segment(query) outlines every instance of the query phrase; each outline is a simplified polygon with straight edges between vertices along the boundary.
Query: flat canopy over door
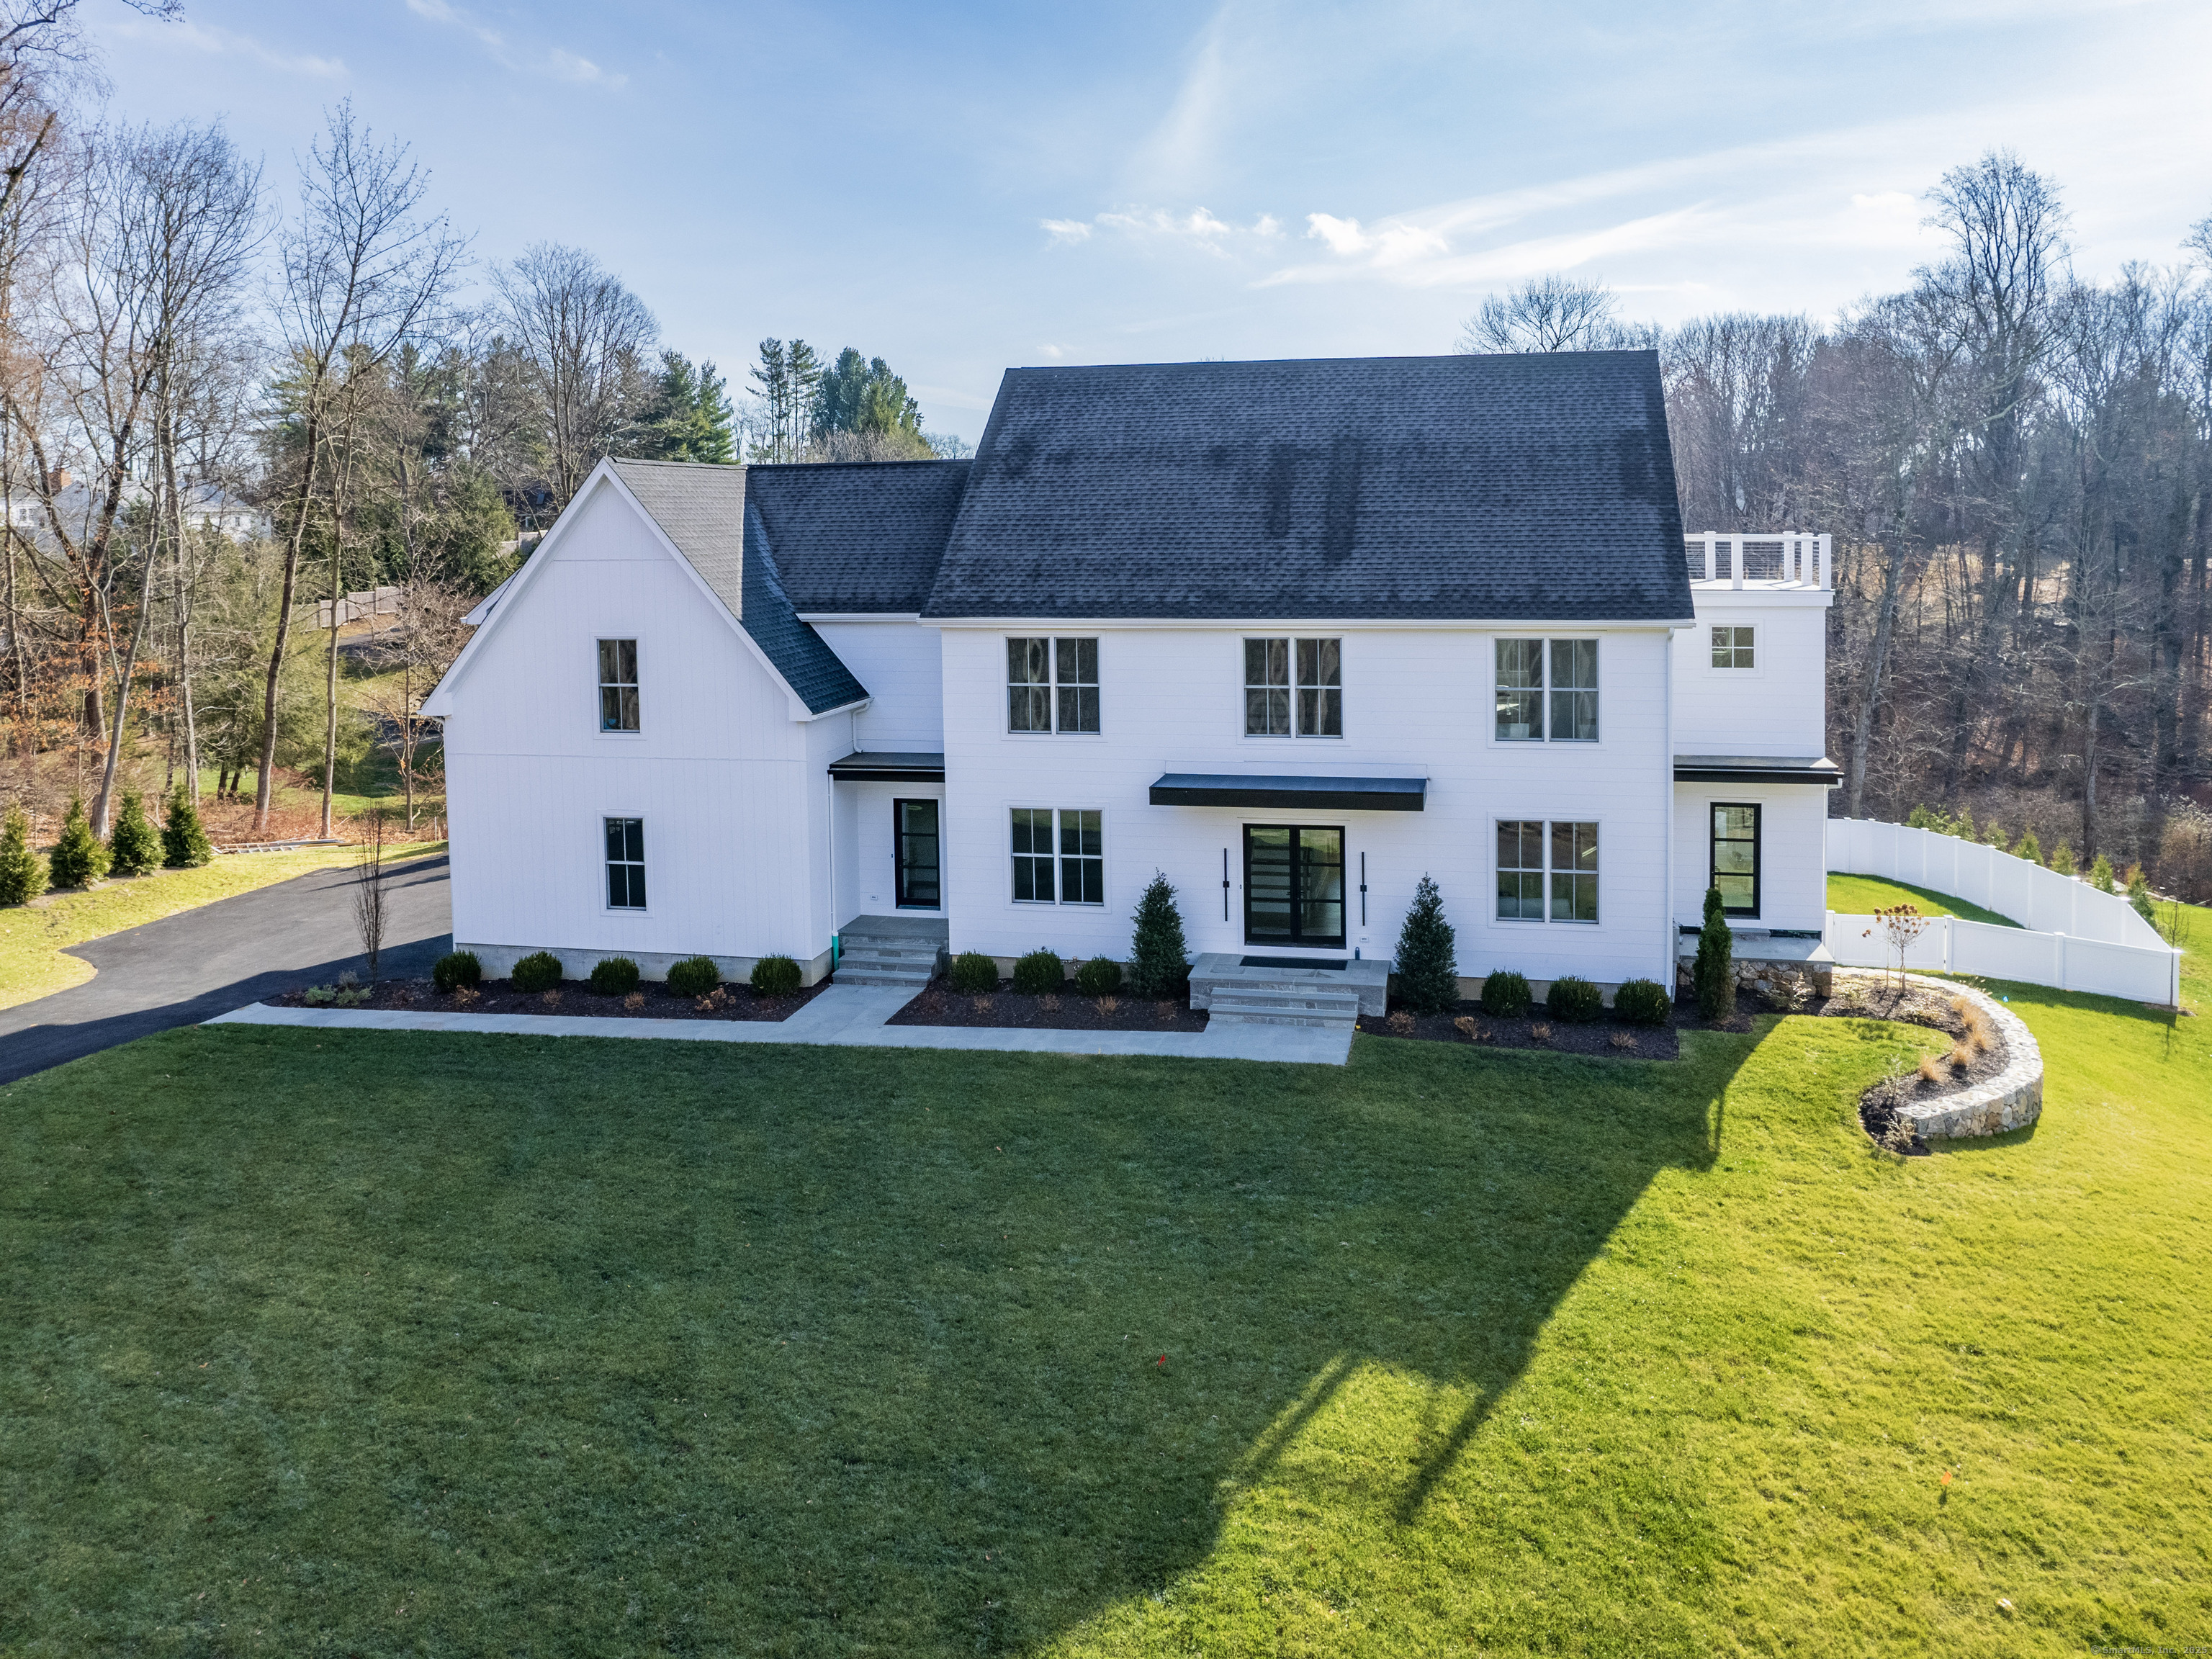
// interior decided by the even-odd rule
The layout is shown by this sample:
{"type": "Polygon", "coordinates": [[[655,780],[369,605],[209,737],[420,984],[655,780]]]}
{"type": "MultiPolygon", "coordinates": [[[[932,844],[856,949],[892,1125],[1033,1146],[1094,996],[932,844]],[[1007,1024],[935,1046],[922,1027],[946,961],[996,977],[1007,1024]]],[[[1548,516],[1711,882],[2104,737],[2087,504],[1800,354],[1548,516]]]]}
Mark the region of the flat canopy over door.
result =
{"type": "Polygon", "coordinates": [[[1340,949],[1344,946],[1344,830],[1340,827],[1248,825],[1244,829],[1246,939],[1247,945],[1340,949]]]}

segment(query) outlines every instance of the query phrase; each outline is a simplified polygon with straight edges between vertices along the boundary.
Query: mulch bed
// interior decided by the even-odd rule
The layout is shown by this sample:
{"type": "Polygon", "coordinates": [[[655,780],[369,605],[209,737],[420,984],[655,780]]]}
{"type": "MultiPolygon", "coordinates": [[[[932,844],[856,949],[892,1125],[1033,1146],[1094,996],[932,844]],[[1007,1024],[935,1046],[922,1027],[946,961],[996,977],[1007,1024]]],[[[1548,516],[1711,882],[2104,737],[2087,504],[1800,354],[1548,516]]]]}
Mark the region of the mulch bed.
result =
{"type": "MultiPolygon", "coordinates": [[[[629,1006],[625,998],[594,994],[585,981],[566,982],[555,993],[516,992],[509,981],[486,979],[475,994],[442,993],[428,979],[381,981],[373,988],[368,1000],[353,1006],[368,1009],[720,1021],[779,1022],[789,1018],[829,985],[829,979],[786,997],[763,997],[743,985],[725,986],[710,998],[696,999],[671,994],[663,983],[647,981],[639,984],[639,1006],[629,1006]]],[[[276,1006],[307,1006],[302,988],[266,1000],[276,1006]]]]}
{"type": "Polygon", "coordinates": [[[1362,1016],[1357,1023],[1360,1033],[1383,1037],[1440,1042],[1498,1049],[1524,1049],[1624,1059],[1674,1059],[1680,1053],[1674,1027],[1634,1027],[1607,1017],[1591,1024],[1576,1024],[1548,1018],[1540,1004],[1528,1018],[1505,1018],[1485,1015],[1479,1002],[1463,1000],[1447,1014],[1416,1014],[1395,1005],[1385,1017],[1362,1016]],[[1625,1045],[1613,1042],[1620,1036],[1630,1039],[1625,1045]]]}
{"type": "Polygon", "coordinates": [[[1198,1032],[1206,1029],[1208,1015],[1188,1006],[1187,995],[1164,1000],[1126,995],[1098,1000],[1072,990],[1054,995],[1035,996],[1013,993],[1008,981],[987,996],[954,992],[941,974],[890,1018],[888,1024],[1096,1031],[1121,1030],[1198,1032]]]}

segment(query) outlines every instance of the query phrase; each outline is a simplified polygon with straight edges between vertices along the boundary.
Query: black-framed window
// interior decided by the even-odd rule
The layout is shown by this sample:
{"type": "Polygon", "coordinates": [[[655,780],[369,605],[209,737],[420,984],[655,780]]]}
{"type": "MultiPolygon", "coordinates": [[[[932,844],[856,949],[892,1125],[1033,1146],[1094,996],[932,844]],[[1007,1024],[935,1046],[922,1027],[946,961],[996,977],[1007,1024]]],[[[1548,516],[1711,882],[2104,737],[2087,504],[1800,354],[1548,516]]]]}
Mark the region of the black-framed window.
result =
{"type": "Polygon", "coordinates": [[[637,646],[635,639],[601,639],[597,641],[601,732],[636,732],[641,729],[637,664],[637,646]]]}
{"type": "Polygon", "coordinates": [[[1711,629],[1711,667],[1717,669],[1750,670],[1755,667],[1755,628],[1749,625],[1713,625],[1711,629]]]}
{"type": "Polygon", "coordinates": [[[647,907],[642,819],[635,817],[608,817],[604,819],[608,908],[641,909],[647,907]]]}
{"type": "Polygon", "coordinates": [[[1342,736],[1341,641],[1339,638],[1248,638],[1243,641],[1245,672],[1245,735],[1267,737],[1339,738],[1342,736]]]}
{"type": "Polygon", "coordinates": [[[1097,637],[1014,637],[1007,638],[1008,731],[1017,732],[1097,733],[1101,729],[1097,637]]]}
{"type": "Polygon", "coordinates": [[[1499,639],[1495,641],[1494,736],[1499,741],[1595,742],[1599,736],[1599,641],[1595,639],[1499,639]]]}
{"type": "Polygon", "coordinates": [[[1012,897],[1018,902],[1103,905],[1103,813],[1094,809],[1011,808],[1012,897]]]}
{"type": "Polygon", "coordinates": [[[1599,823],[1591,821],[1497,820],[1497,915],[1498,920],[1594,924],[1599,921],[1599,823]]]}
{"type": "Polygon", "coordinates": [[[1720,889],[1725,915],[1754,918],[1760,914],[1760,854],[1761,807],[1756,804],[1714,804],[1711,810],[1711,851],[1708,885],[1720,889]]]}
{"type": "Polygon", "coordinates": [[[1340,827],[1248,825],[1244,829],[1245,936],[1248,944],[1341,949],[1345,943],[1344,832],[1340,827]]]}
{"type": "Polygon", "coordinates": [[[900,799],[893,800],[896,869],[895,900],[897,908],[935,909],[941,907],[939,802],[933,799],[900,799]]]}

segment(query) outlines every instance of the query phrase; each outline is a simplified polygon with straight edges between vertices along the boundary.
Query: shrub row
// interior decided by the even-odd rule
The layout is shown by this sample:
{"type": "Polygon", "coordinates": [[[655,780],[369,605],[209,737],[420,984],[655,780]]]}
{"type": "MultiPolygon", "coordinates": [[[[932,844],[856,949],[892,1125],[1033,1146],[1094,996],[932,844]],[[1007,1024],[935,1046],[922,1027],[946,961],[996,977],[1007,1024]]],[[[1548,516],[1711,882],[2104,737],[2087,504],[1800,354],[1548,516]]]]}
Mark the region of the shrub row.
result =
{"type": "MultiPolygon", "coordinates": [[[[722,982],[720,970],[711,957],[697,956],[672,963],[665,978],[668,988],[674,994],[694,997],[710,995],[722,982]]],[[[804,974],[796,961],[787,956],[769,956],[757,961],[750,977],[753,990],[765,996],[789,995],[799,989],[804,974]]],[[[516,962],[509,977],[516,991],[535,993],[555,988],[563,980],[563,963],[550,951],[538,951],[516,962]]],[[[638,988],[641,975],[639,965],[629,957],[616,957],[599,959],[587,978],[594,994],[624,997],[638,988]]],[[[433,966],[433,981],[441,991],[478,986],[483,975],[480,961],[472,951],[448,952],[433,966]]]]}
{"type": "MultiPolygon", "coordinates": [[[[1569,1024],[1592,1023],[1605,1012],[1602,994],[1597,986],[1581,975],[1567,975],[1553,980],[1547,992],[1544,1008],[1550,1018],[1569,1024]]],[[[1613,1013],[1629,1024],[1655,1026],[1666,1024],[1673,1002],[1663,987],[1650,978],[1623,982],[1615,994],[1613,1013]]],[[[1480,1001],[1484,1012],[1494,1018],[1509,1018],[1527,1015],[1533,1005],[1534,998],[1527,978],[1516,971],[1499,969],[1485,977],[1480,1001]]]]}
{"type": "Polygon", "coordinates": [[[82,798],[72,798],[55,844],[42,859],[30,845],[30,820],[21,806],[11,809],[0,826],[0,905],[20,905],[39,896],[50,886],[85,888],[106,875],[135,877],[149,873],[158,866],[190,867],[210,862],[214,855],[189,793],[180,783],[167,802],[165,824],[158,832],[147,814],[142,796],[136,791],[123,792],[109,841],[104,848],[94,834],[82,798]]]}

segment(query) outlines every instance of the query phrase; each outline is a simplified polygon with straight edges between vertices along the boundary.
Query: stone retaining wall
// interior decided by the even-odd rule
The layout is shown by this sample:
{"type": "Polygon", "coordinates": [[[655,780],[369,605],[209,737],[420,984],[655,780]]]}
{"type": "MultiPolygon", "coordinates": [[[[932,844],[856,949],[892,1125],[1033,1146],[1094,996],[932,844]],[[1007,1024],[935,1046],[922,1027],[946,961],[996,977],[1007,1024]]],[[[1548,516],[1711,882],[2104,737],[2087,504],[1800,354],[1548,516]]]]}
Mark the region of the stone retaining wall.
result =
{"type": "Polygon", "coordinates": [[[2027,1127],[2039,1117],[2045,1069],[2038,1043],[2023,1022],[1987,994],[1954,981],[1913,975],[1906,976],[1914,983],[1944,994],[1962,997],[1979,1008],[1990,1019],[2004,1044],[2008,1064],[1997,1076],[1931,1101],[1899,1105],[1898,1115],[1912,1125],[1917,1139],[1926,1141],[1994,1135],[2027,1127]]]}

